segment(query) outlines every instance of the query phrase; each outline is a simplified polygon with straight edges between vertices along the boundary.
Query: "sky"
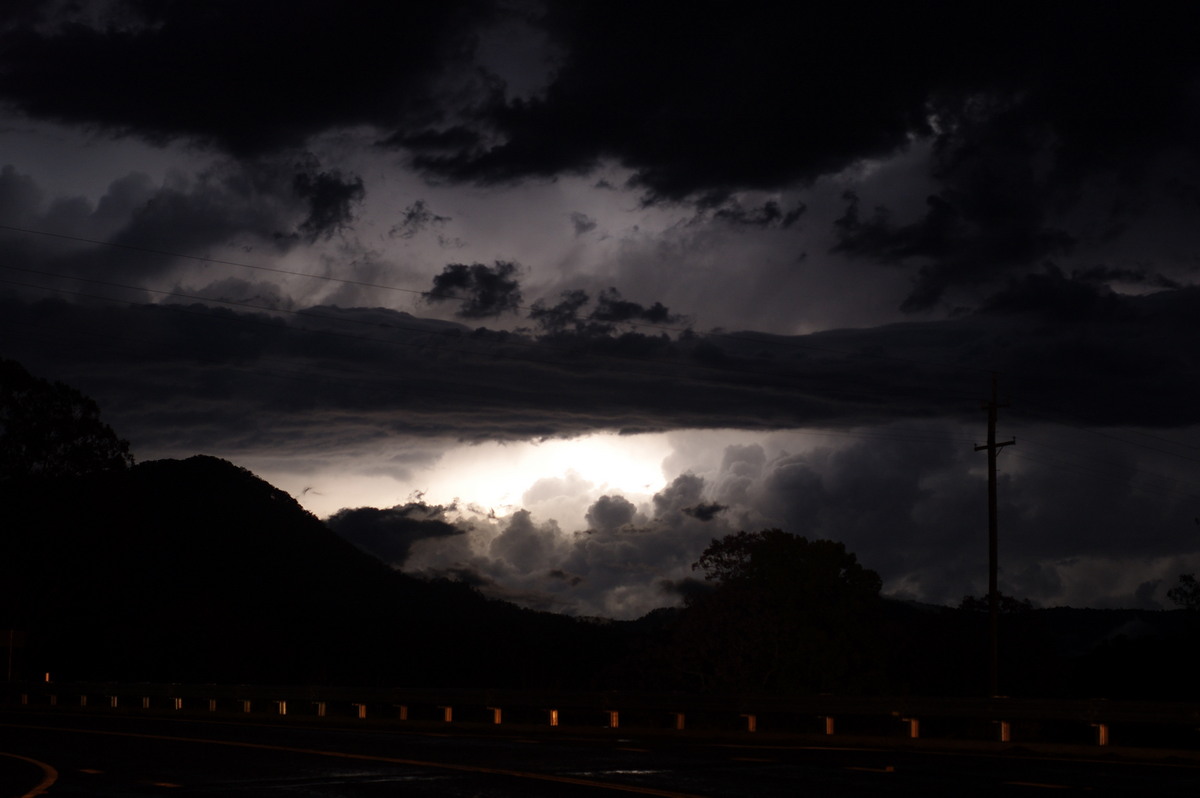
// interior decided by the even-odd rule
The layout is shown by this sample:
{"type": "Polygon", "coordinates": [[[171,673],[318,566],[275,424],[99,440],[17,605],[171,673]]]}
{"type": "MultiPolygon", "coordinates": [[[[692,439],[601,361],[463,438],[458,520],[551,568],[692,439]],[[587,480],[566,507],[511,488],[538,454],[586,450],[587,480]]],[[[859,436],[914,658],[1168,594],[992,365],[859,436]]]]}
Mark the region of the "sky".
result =
{"type": "Polygon", "coordinates": [[[987,590],[987,412],[996,383],[999,453],[1000,592],[1043,606],[1167,608],[1178,574],[1200,571],[1200,68],[1195,14],[1157,4],[924,2],[838,4],[489,0],[452,3],[24,1],[0,9],[0,355],[90,394],[139,460],[215,454],[270,480],[349,539],[405,572],[466,580],[488,595],[571,615],[629,618],[679,603],[699,586],[691,565],[714,538],[767,528],[844,542],[896,598],[951,605],[987,590]]]}

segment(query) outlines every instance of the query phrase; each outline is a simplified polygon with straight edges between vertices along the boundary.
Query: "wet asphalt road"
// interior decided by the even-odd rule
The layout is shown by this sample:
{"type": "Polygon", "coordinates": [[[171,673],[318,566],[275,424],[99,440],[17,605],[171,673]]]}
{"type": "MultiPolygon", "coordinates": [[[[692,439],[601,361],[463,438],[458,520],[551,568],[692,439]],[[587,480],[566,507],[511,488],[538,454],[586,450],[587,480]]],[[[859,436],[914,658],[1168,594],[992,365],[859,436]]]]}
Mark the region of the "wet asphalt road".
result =
{"type": "Polygon", "coordinates": [[[1195,763],[1063,759],[1011,751],[993,755],[885,748],[856,749],[758,743],[747,740],[735,744],[658,735],[576,734],[567,729],[536,733],[455,730],[454,734],[280,723],[229,722],[21,711],[0,714],[0,798],[18,798],[54,777],[43,794],[52,798],[107,798],[143,796],[452,796],[602,796],[608,794],[675,796],[788,796],[972,795],[1115,794],[1195,797],[1200,791],[1200,767],[1195,763]]]}

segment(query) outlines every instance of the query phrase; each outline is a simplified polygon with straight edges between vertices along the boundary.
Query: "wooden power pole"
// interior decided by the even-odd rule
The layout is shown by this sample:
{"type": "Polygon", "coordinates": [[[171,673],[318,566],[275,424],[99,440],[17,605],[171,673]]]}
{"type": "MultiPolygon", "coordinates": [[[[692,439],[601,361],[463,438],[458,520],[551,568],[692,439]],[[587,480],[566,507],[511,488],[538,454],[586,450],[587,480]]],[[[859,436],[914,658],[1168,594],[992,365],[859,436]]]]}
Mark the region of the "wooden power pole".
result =
{"type": "Polygon", "coordinates": [[[1015,444],[1015,438],[1001,442],[996,441],[996,426],[999,407],[1008,407],[1008,402],[1001,404],[998,400],[997,375],[993,371],[992,380],[991,400],[983,405],[988,414],[987,444],[975,446],[975,451],[988,451],[989,567],[989,592],[988,596],[989,616],[989,696],[998,696],[998,618],[999,612],[998,567],[997,455],[1003,447],[1015,444]]]}

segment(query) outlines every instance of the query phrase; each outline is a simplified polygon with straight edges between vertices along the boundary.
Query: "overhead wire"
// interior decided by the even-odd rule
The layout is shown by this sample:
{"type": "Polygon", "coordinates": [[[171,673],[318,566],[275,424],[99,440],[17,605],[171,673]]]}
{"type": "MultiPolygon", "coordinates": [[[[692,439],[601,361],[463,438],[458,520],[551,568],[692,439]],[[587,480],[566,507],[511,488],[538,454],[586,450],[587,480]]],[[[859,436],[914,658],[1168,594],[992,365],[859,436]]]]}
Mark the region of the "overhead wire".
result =
{"type": "Polygon", "coordinates": [[[1149,490],[1163,494],[1200,500],[1200,494],[1189,483],[1182,479],[1151,471],[1126,463],[1119,463],[1105,459],[1098,459],[1093,455],[1085,455],[1023,437],[1019,443],[1026,448],[1016,447],[1005,451],[1005,455],[1028,461],[1052,466],[1060,470],[1068,470],[1121,482],[1141,490],[1149,490]],[[1049,456],[1038,453],[1030,454],[1027,447],[1031,445],[1035,448],[1057,453],[1049,456]],[[1147,481],[1159,483],[1152,487],[1147,481]],[[1134,483],[1134,477],[1138,477],[1138,482],[1134,483]]]}
{"type": "MultiPolygon", "coordinates": [[[[1086,426],[1078,416],[1068,411],[1057,411],[1049,412],[1044,408],[1039,412],[1037,404],[1031,405],[1026,403],[1022,410],[1023,414],[1041,418],[1056,424],[1073,428],[1084,433],[1163,454],[1180,459],[1200,464],[1200,456],[1193,456],[1177,452],[1158,446],[1131,441],[1112,433],[1086,426]],[[1064,418],[1075,418],[1074,422],[1065,421],[1064,418]]],[[[1158,438],[1158,440],[1166,442],[1165,439],[1158,438]]]]}

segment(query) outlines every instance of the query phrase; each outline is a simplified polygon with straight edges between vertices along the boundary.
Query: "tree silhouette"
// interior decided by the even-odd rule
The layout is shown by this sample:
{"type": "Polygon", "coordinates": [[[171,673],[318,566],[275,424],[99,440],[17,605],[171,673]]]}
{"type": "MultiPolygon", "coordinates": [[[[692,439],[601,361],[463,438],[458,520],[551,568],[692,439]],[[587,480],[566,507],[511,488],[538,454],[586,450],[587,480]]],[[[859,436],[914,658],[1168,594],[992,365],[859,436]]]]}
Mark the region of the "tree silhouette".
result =
{"type": "Polygon", "coordinates": [[[77,390],[61,383],[53,383],[33,376],[15,361],[0,358],[0,483],[27,476],[59,477],[111,470],[123,470],[134,463],[127,442],[118,438],[111,428],[100,420],[98,407],[94,401],[77,390]]]}
{"type": "Polygon", "coordinates": [[[1181,574],[1176,586],[1170,589],[1167,594],[1169,599],[1180,607],[1193,610],[1200,610],[1200,586],[1194,574],[1181,574]]]}
{"type": "MultiPolygon", "coordinates": [[[[1033,610],[1032,602],[1028,599],[1021,600],[1001,593],[998,597],[998,612],[1003,615],[1010,615],[1029,612],[1033,610]]],[[[985,595],[979,597],[967,595],[960,602],[959,609],[966,612],[985,613],[990,611],[989,597],[985,595]]]]}
{"type": "Polygon", "coordinates": [[[876,572],[862,567],[842,543],[826,540],[811,540],[772,528],[755,533],[742,532],[712,541],[692,567],[702,572],[715,589],[688,603],[676,637],[676,666],[701,689],[748,690],[794,693],[868,689],[877,679],[880,660],[875,649],[881,580],[876,572]]]}

